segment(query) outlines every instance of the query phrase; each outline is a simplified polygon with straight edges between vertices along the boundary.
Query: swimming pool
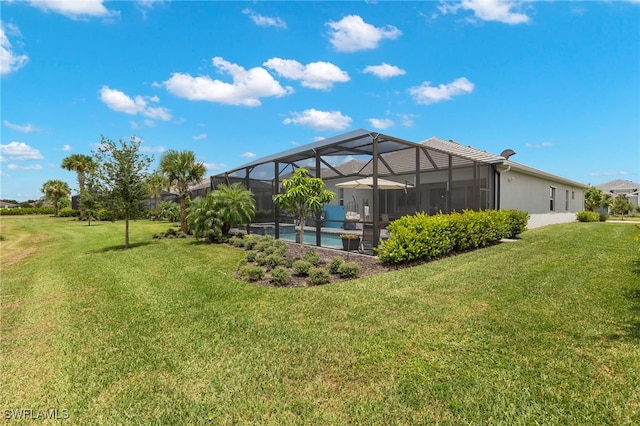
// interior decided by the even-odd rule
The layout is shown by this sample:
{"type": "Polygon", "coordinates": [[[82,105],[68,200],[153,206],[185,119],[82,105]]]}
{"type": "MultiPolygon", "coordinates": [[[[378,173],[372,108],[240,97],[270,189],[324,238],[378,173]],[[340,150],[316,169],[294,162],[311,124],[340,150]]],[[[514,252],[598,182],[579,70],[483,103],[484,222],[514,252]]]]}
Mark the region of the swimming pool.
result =
{"type": "MultiPolygon", "coordinates": [[[[321,235],[321,245],[323,246],[335,248],[342,248],[342,241],[339,234],[333,233],[327,233],[323,232],[321,235]]],[[[304,236],[304,243],[312,244],[316,244],[316,235],[315,231],[305,231],[304,236]]],[[[286,240],[295,241],[296,237],[296,233],[280,233],[280,238],[286,240]]]]}

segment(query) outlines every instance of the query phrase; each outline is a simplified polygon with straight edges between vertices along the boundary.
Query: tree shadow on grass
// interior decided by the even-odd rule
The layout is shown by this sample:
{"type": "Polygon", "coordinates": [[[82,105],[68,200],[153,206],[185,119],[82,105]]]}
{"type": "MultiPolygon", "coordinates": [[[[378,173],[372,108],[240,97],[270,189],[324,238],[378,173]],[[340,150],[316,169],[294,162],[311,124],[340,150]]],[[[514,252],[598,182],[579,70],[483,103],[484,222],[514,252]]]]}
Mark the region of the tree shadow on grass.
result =
{"type": "Polygon", "coordinates": [[[148,241],[144,242],[130,243],[128,249],[125,249],[123,244],[105,247],[91,251],[91,253],[102,253],[114,251],[123,251],[136,248],[145,246],[150,244],[153,242],[148,241]]]}

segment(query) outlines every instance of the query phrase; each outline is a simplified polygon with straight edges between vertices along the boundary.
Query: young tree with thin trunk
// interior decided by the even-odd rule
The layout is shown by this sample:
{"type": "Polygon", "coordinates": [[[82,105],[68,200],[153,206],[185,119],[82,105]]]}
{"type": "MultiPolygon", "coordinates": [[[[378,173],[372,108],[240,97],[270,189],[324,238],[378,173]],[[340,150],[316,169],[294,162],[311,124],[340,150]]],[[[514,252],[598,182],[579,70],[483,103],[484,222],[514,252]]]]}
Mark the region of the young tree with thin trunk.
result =
{"type": "Polygon", "coordinates": [[[195,154],[191,151],[181,151],[169,150],[163,154],[160,160],[160,170],[166,178],[168,185],[176,190],[178,194],[180,202],[180,208],[181,230],[186,233],[188,232],[186,216],[186,199],[189,193],[189,186],[197,183],[204,178],[206,170],[203,162],[196,161],[195,154]]]}
{"type": "Polygon", "coordinates": [[[320,178],[313,178],[309,176],[309,172],[304,168],[300,168],[296,170],[291,178],[282,180],[282,185],[286,192],[274,195],[274,202],[277,206],[286,210],[293,214],[298,218],[299,224],[299,232],[300,254],[302,256],[304,237],[304,224],[307,213],[314,214],[322,211],[324,204],[329,202],[337,195],[329,190],[325,189],[325,182],[320,178]]]}
{"type": "MultiPolygon", "coordinates": [[[[96,164],[91,156],[82,154],[72,154],[62,160],[61,167],[69,171],[75,171],[77,174],[77,178],[79,189],[80,199],[82,198],[82,194],[85,190],[85,183],[87,174],[91,173],[96,168],[96,164]]],[[[82,207],[82,203],[80,203],[80,219],[84,218],[84,210],[82,207]]]]}
{"type": "Polygon", "coordinates": [[[624,194],[618,194],[613,200],[610,206],[611,210],[614,215],[620,215],[623,220],[625,214],[633,209],[633,205],[632,205],[624,194]]]}
{"type": "Polygon", "coordinates": [[[135,137],[131,137],[130,142],[119,140],[119,146],[111,140],[102,136],[100,145],[95,154],[98,165],[97,174],[104,193],[112,203],[114,209],[120,213],[125,218],[125,249],[129,247],[129,220],[135,218],[143,209],[143,202],[148,196],[146,181],[148,168],[153,158],[139,152],[141,141],[135,137]]]}
{"type": "Polygon", "coordinates": [[[58,204],[61,198],[69,197],[71,191],[68,184],[60,180],[49,180],[43,184],[41,190],[45,195],[45,196],[53,201],[54,211],[54,216],[58,216],[58,204]]]}

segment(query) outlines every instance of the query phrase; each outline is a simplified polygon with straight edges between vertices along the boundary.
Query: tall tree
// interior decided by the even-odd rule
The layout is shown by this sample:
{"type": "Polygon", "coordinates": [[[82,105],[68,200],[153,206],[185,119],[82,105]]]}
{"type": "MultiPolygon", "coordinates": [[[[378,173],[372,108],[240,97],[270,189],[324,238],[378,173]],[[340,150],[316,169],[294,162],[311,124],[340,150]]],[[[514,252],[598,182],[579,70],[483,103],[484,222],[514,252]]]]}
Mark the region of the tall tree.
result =
{"type": "Polygon", "coordinates": [[[285,179],[281,182],[285,192],[274,196],[274,202],[277,206],[286,210],[293,214],[298,218],[299,224],[299,233],[300,253],[302,256],[304,237],[304,226],[306,215],[321,212],[324,204],[329,202],[334,198],[336,194],[329,190],[325,189],[325,182],[320,178],[313,178],[309,176],[309,172],[304,168],[299,168],[294,173],[291,178],[285,179]]]}
{"type": "Polygon", "coordinates": [[[111,140],[102,136],[100,145],[95,153],[98,166],[97,174],[104,192],[109,197],[113,207],[125,218],[125,249],[129,247],[129,220],[135,218],[142,209],[142,201],[148,197],[146,182],[148,168],[153,158],[139,152],[141,141],[133,136],[129,143],[120,140],[118,145],[111,140]]]}
{"type": "Polygon", "coordinates": [[[158,197],[162,195],[162,191],[166,186],[166,180],[160,171],[156,171],[148,176],[146,183],[149,194],[153,197],[154,201],[154,209],[158,209],[158,197]]]}
{"type": "MultiPolygon", "coordinates": [[[[79,188],[80,200],[82,197],[85,187],[86,175],[96,169],[96,164],[91,156],[82,154],[72,154],[63,159],[62,162],[61,167],[69,171],[73,171],[77,173],[77,179],[79,188]]],[[[81,202],[80,207],[80,218],[84,218],[84,210],[81,202]]]]}
{"type": "Polygon", "coordinates": [[[186,215],[186,198],[189,192],[189,186],[199,182],[204,177],[206,170],[203,162],[196,162],[195,155],[192,151],[183,151],[169,150],[163,154],[160,160],[160,170],[165,177],[170,187],[172,187],[177,191],[180,201],[181,230],[188,233],[186,215]]]}
{"type": "Polygon", "coordinates": [[[45,196],[53,201],[54,211],[54,215],[58,217],[58,204],[61,198],[68,197],[71,191],[69,186],[67,183],[60,180],[49,180],[44,183],[41,189],[45,196]]]}

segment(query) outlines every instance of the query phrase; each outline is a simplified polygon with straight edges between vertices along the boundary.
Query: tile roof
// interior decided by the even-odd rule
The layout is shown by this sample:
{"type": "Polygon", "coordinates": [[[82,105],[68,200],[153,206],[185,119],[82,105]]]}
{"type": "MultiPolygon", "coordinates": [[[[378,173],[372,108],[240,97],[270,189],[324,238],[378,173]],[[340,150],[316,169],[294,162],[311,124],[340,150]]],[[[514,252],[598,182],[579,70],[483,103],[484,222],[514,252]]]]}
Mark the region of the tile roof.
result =
{"type": "Polygon", "coordinates": [[[605,192],[611,192],[615,191],[620,192],[637,192],[640,188],[640,184],[629,180],[617,179],[595,186],[599,189],[605,192]]]}

